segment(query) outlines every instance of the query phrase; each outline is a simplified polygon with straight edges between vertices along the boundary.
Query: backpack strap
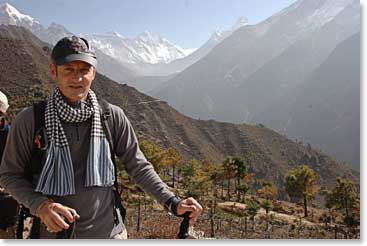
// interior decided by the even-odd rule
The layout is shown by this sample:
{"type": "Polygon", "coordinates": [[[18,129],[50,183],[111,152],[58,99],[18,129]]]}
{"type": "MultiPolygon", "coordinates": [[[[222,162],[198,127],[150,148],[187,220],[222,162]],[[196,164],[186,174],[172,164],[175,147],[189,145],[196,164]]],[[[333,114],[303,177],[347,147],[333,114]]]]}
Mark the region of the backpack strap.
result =
{"type": "MultiPolygon", "coordinates": [[[[121,192],[119,191],[118,182],[118,178],[117,171],[118,173],[116,158],[114,148],[114,142],[112,137],[111,130],[113,126],[113,120],[112,116],[111,107],[109,103],[105,100],[103,99],[99,101],[99,103],[101,111],[101,116],[102,126],[110,147],[111,158],[114,165],[115,174],[114,189],[113,188],[114,196],[114,204],[115,208],[119,209],[120,214],[122,219],[122,222],[125,222],[126,213],[126,209],[124,208],[120,198],[121,192]]],[[[118,223],[118,215],[116,211],[116,209],[114,209],[114,213],[115,223],[118,223]]]]}
{"type": "MultiPolygon", "coordinates": [[[[27,180],[32,183],[35,181],[34,176],[40,173],[45,160],[47,147],[47,135],[45,125],[45,117],[46,101],[40,101],[33,104],[34,118],[34,123],[33,144],[31,154],[32,158],[28,164],[25,168],[25,173],[24,175],[27,180]]],[[[33,217],[33,220],[29,238],[34,239],[40,238],[40,217],[32,216],[28,208],[22,205],[19,213],[18,220],[18,224],[16,232],[16,238],[21,239],[23,238],[24,222],[27,217],[33,217]]]]}
{"type": "Polygon", "coordinates": [[[7,138],[9,133],[10,125],[8,124],[6,124],[4,128],[0,130],[0,139],[1,137],[0,142],[0,161],[1,163],[1,159],[5,148],[7,138]]]}
{"type": "Polygon", "coordinates": [[[32,155],[32,159],[26,167],[25,173],[26,177],[29,182],[34,182],[34,175],[40,174],[45,158],[48,143],[47,138],[47,134],[45,126],[45,117],[46,101],[40,101],[33,104],[34,118],[34,127],[33,138],[32,155]]]}

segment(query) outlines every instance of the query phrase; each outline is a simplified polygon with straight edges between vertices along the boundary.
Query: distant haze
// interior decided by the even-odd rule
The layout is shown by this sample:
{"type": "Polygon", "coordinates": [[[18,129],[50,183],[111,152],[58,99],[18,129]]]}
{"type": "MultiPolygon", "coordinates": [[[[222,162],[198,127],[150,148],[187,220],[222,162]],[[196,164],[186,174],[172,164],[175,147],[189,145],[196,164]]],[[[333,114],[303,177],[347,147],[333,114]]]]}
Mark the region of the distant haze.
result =
{"type": "Polygon", "coordinates": [[[359,0],[300,0],[260,24],[242,27],[220,43],[206,56],[174,77],[168,80],[154,91],[153,95],[165,101],[184,114],[204,120],[212,119],[220,121],[242,123],[261,123],[293,138],[301,139],[334,155],[338,160],[347,162],[357,169],[359,168],[359,59],[356,54],[360,52],[358,35],[344,44],[345,40],[359,33],[361,28],[361,10],[359,0]],[[356,58],[350,61],[345,58],[356,58]]]}

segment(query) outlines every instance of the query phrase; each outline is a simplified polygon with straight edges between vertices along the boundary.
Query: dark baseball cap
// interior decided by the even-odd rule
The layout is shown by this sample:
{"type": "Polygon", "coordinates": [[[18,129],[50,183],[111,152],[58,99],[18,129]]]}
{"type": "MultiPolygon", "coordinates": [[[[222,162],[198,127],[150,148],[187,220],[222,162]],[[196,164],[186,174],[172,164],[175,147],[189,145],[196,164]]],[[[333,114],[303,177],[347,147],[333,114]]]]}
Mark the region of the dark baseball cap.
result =
{"type": "Polygon", "coordinates": [[[62,65],[69,62],[76,61],[82,61],[87,63],[97,68],[97,58],[95,54],[91,49],[89,44],[87,40],[83,38],[75,36],[70,37],[65,37],[58,41],[54,47],[51,54],[52,61],[57,65],[62,65]]]}

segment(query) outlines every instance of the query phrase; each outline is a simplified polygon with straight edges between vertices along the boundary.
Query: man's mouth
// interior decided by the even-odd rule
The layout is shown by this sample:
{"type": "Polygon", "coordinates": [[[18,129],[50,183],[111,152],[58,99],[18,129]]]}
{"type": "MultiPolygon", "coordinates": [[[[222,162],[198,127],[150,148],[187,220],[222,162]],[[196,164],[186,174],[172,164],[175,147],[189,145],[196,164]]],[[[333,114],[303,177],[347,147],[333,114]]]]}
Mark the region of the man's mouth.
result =
{"type": "Polygon", "coordinates": [[[70,88],[75,89],[82,89],[84,87],[82,86],[69,86],[70,88]]]}

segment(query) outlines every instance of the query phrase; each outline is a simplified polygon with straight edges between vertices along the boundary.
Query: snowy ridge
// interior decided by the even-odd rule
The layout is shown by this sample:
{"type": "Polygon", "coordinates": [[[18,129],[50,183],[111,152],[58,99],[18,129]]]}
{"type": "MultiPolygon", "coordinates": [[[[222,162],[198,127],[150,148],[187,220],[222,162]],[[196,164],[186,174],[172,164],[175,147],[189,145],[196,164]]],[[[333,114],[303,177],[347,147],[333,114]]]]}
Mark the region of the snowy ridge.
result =
{"type": "MultiPolygon", "coordinates": [[[[100,34],[85,35],[92,43],[94,47],[99,49],[106,54],[114,58],[123,63],[138,64],[144,63],[153,64],[167,64],[171,62],[188,56],[199,49],[184,49],[157,34],[151,33],[149,31],[145,31],[137,37],[130,39],[116,32],[112,31],[100,34]]],[[[236,30],[248,24],[248,18],[241,16],[232,27],[231,30],[225,31],[215,31],[212,35],[208,42],[210,49],[227,37],[231,35],[236,30]]]]}
{"type": "Polygon", "coordinates": [[[99,49],[106,54],[114,58],[123,63],[130,63],[134,64],[145,63],[153,64],[162,63],[168,63],[174,60],[187,56],[193,50],[186,50],[173,43],[157,34],[153,34],[147,31],[144,32],[137,37],[132,39],[127,38],[116,32],[112,31],[107,33],[97,34],[85,34],[84,36],[90,40],[93,46],[99,49]]]}

